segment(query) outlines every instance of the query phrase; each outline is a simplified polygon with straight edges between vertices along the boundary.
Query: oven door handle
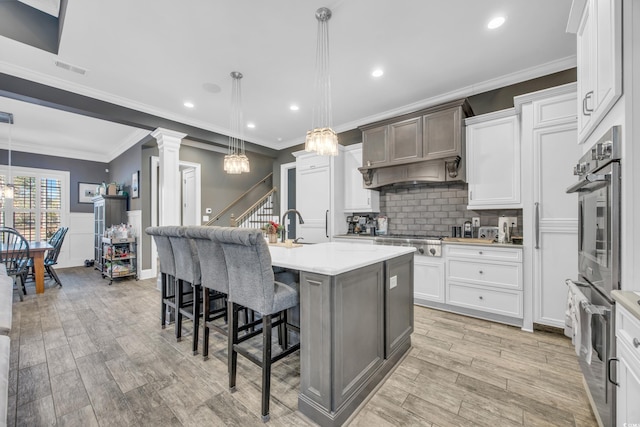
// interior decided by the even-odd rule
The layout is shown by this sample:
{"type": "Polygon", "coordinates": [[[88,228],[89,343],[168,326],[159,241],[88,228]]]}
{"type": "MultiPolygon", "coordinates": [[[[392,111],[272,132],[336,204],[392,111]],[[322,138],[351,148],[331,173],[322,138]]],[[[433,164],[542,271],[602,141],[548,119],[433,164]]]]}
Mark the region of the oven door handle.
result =
{"type": "Polygon", "coordinates": [[[618,362],[618,358],[614,358],[609,358],[607,362],[607,378],[609,382],[616,386],[619,386],[619,383],[611,379],[611,371],[612,371],[611,367],[611,363],[615,361],[616,362],[618,362]]]}

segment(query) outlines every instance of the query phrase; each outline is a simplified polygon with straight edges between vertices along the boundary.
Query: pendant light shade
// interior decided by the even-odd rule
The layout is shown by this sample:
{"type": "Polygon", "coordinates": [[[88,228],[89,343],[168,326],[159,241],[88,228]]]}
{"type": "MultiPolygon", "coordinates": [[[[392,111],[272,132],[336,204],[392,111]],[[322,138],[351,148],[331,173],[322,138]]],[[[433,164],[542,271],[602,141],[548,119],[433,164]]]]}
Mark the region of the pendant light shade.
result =
{"type": "Polygon", "coordinates": [[[305,151],[315,152],[320,155],[330,155],[334,156],[338,154],[338,138],[336,133],[332,128],[331,84],[330,82],[328,22],[332,15],[331,10],[324,6],[316,11],[315,15],[318,22],[318,26],[316,60],[315,97],[313,116],[313,129],[307,132],[305,143],[305,151]]]}
{"type": "Polygon", "coordinates": [[[241,85],[242,73],[234,71],[230,74],[233,80],[232,85],[231,123],[230,129],[232,134],[229,138],[228,154],[224,158],[224,171],[229,174],[238,174],[250,172],[249,158],[245,155],[243,132],[243,118],[241,102],[241,85]]]}

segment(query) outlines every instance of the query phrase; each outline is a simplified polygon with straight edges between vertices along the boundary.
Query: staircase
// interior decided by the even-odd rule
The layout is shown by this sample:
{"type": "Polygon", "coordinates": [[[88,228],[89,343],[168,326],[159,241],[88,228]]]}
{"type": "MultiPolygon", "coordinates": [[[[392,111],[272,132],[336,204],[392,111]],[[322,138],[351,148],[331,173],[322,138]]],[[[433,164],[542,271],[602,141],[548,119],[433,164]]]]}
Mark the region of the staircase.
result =
{"type": "Polygon", "coordinates": [[[211,219],[205,225],[210,226],[214,225],[221,226],[228,225],[219,222],[225,215],[231,212],[228,226],[248,228],[262,228],[265,224],[274,219],[274,195],[277,190],[274,186],[271,188],[254,203],[237,216],[231,211],[243,202],[246,207],[248,197],[261,185],[265,184],[272,179],[272,173],[255,184],[211,219]]]}

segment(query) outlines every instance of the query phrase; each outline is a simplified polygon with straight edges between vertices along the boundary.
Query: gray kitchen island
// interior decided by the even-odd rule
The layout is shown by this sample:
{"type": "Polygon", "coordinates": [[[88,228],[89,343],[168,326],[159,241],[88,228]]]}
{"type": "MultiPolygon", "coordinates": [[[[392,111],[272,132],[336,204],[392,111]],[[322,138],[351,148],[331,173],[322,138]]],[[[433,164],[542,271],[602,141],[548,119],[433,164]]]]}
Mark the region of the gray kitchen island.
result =
{"type": "Polygon", "coordinates": [[[270,245],[273,266],[300,271],[300,390],[298,404],[299,411],[321,426],[341,426],[399,362],[411,347],[410,335],[413,327],[413,247],[380,246],[333,242],[290,248],[270,245]]]}

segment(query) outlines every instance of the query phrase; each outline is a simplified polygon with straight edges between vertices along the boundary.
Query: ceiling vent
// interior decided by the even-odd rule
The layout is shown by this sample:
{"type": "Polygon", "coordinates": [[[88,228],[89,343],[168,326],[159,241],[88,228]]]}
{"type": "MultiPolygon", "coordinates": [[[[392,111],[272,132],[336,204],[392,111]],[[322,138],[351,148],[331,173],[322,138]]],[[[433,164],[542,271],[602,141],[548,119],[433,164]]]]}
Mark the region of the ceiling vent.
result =
{"type": "Polygon", "coordinates": [[[0,112],[0,123],[2,123],[13,124],[14,122],[13,118],[13,114],[11,113],[4,112],[0,112]]]}
{"type": "Polygon", "coordinates": [[[88,70],[65,62],[59,61],[55,61],[55,65],[60,68],[73,72],[77,73],[81,75],[85,75],[88,70]]]}

